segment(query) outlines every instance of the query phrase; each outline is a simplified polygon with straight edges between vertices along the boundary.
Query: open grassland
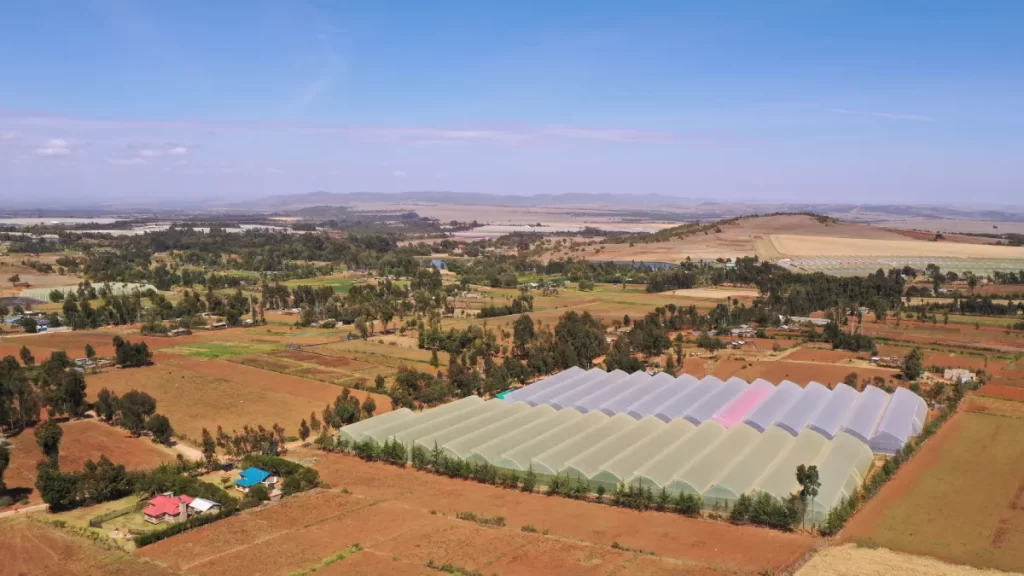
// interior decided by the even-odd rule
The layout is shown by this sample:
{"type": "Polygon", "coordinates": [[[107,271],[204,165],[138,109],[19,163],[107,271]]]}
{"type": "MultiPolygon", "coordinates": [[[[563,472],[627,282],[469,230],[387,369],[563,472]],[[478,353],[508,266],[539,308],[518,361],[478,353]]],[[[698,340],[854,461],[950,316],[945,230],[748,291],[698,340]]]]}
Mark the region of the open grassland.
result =
{"type": "Polygon", "coordinates": [[[827,548],[815,553],[813,557],[796,572],[796,576],[880,576],[907,575],[954,576],[1006,576],[1006,572],[990,569],[982,569],[943,562],[932,558],[900,553],[885,549],[861,547],[854,544],[846,544],[827,548]]]}
{"type": "Polygon", "coordinates": [[[915,554],[922,554],[961,564],[1012,571],[1024,571],[1024,445],[1019,441],[1024,433],[1024,419],[962,411],[949,421],[849,524],[842,534],[843,539],[915,554]]]}
{"type": "MultiPolygon", "coordinates": [[[[148,367],[114,371],[88,377],[90,401],[104,387],[120,395],[134,389],[150,393],[158,401],[158,411],[168,417],[177,432],[185,434],[193,444],[201,437],[201,430],[205,427],[213,432],[219,424],[226,430],[241,429],[243,425],[263,425],[268,427],[274,423],[284,426],[290,434],[294,434],[300,421],[314,411],[318,413],[342,392],[341,387],[323,382],[269,371],[223,360],[202,360],[181,357],[148,367]]],[[[379,414],[390,410],[390,398],[373,394],[379,414]]],[[[352,394],[362,402],[369,393],[353,390],[352,394]]]]}
{"type": "Polygon", "coordinates": [[[292,289],[302,285],[315,287],[330,286],[336,292],[347,294],[351,287],[356,284],[362,282],[357,276],[351,273],[343,273],[326,276],[322,276],[313,278],[297,279],[285,281],[282,284],[292,289]]]}
{"type": "Polygon", "coordinates": [[[35,519],[24,517],[0,520],[0,576],[92,576],[101,574],[107,576],[168,576],[175,573],[150,561],[127,554],[111,545],[106,546],[35,519]]]}
{"type": "Polygon", "coordinates": [[[866,258],[889,257],[936,257],[959,258],[1003,259],[1024,261],[1024,247],[1015,247],[946,242],[915,241],[904,237],[900,239],[878,239],[863,237],[840,237],[823,235],[811,237],[788,232],[770,235],[770,239],[779,253],[787,257],[862,257],[866,258]]]}
{"type": "MultiPolygon", "coordinates": [[[[128,470],[137,470],[153,468],[161,463],[175,460],[174,452],[152,442],[146,438],[133,438],[125,431],[94,420],[80,420],[61,424],[64,431],[59,458],[62,471],[78,471],[83,469],[86,460],[97,460],[104,454],[113,462],[125,465],[128,470]]],[[[28,506],[43,503],[35,489],[37,463],[44,458],[34,438],[34,430],[30,427],[11,439],[12,445],[10,465],[3,477],[8,490],[15,495],[28,494],[28,506]]]]}
{"type": "Polygon", "coordinates": [[[643,513],[506,490],[366,462],[347,456],[308,452],[324,479],[336,488],[295,496],[267,509],[251,511],[140,550],[141,555],[190,574],[211,575],[229,572],[280,574],[310,569],[339,554],[346,556],[321,569],[326,574],[422,574],[427,563],[458,565],[460,569],[505,576],[519,574],[756,574],[763,570],[791,566],[814,544],[810,537],[690,519],[666,513],[643,513]],[[480,515],[505,517],[505,527],[488,527],[454,518],[462,510],[480,515]],[[521,527],[529,523],[547,534],[522,532],[521,527]],[[642,549],[651,553],[631,552],[620,548],[642,549]]]}

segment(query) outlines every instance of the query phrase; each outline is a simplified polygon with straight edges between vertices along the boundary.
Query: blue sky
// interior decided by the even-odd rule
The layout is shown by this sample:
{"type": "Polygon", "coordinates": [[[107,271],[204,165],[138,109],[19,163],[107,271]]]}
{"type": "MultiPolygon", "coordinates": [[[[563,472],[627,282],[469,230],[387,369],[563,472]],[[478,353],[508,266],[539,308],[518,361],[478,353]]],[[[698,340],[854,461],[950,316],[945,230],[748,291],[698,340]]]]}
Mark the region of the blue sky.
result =
{"type": "Polygon", "coordinates": [[[1024,145],[1024,3],[1009,1],[690,1],[418,2],[11,0],[0,4],[0,189],[5,197],[31,202],[77,199],[152,201],[233,199],[302,192],[444,190],[509,194],[579,192],[664,194],[696,198],[775,201],[1022,203],[1024,145]]]}

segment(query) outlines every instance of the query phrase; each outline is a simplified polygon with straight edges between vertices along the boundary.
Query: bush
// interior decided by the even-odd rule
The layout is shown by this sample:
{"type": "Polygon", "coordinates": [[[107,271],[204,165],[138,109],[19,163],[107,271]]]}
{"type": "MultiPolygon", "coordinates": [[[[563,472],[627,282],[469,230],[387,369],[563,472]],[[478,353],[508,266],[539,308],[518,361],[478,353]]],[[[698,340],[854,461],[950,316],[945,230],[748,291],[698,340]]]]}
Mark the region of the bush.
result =
{"type": "Polygon", "coordinates": [[[162,530],[140,535],[134,538],[134,542],[137,548],[141,548],[170,537],[233,515],[237,510],[233,508],[231,509],[224,509],[220,512],[215,514],[207,514],[190,517],[184,522],[173,524],[162,530]]]}

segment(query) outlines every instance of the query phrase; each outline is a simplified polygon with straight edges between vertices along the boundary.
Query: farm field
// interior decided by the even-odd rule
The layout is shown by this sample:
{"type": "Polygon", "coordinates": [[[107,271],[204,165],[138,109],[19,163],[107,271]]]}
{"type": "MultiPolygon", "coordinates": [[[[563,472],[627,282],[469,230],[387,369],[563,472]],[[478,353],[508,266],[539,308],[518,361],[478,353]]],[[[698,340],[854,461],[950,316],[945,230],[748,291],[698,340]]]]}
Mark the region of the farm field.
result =
{"type": "MultiPolygon", "coordinates": [[[[771,234],[770,238],[778,252],[787,257],[814,257],[889,258],[893,257],[923,259],[946,258],[1005,260],[1024,261],[1024,247],[995,246],[991,245],[943,242],[913,241],[901,235],[896,239],[885,239],[862,237],[853,238],[822,235],[811,237],[789,233],[771,234]]],[[[981,263],[977,263],[974,271],[978,272],[981,263]]],[[[921,263],[922,268],[932,260],[928,260],[921,263]]]]}
{"type": "MultiPolygon", "coordinates": [[[[80,420],[61,424],[64,434],[60,447],[60,464],[63,471],[77,471],[83,469],[86,460],[98,460],[101,455],[105,455],[115,463],[125,465],[128,470],[136,470],[152,468],[162,463],[174,460],[176,452],[156,444],[145,438],[132,438],[124,430],[110,426],[95,420],[80,420]]],[[[12,438],[11,463],[4,476],[8,490],[17,493],[29,493],[28,506],[43,503],[34,487],[36,479],[36,465],[43,457],[34,438],[34,429],[29,428],[12,438]]]]}
{"type": "Polygon", "coordinates": [[[917,574],[933,576],[1006,576],[1006,572],[989,569],[982,569],[943,562],[932,558],[895,552],[887,549],[861,547],[854,544],[837,545],[816,552],[810,560],[796,572],[796,576],[884,576],[908,574],[917,574]]]}
{"type": "MultiPolygon", "coordinates": [[[[174,360],[169,354],[167,359],[149,367],[106,372],[88,377],[88,393],[91,401],[104,387],[120,395],[134,389],[147,392],[157,400],[159,412],[167,416],[177,432],[184,433],[194,445],[201,436],[204,426],[214,432],[219,424],[227,431],[240,430],[245,424],[270,426],[277,422],[292,434],[301,420],[314,411],[318,413],[341,393],[344,388],[323,382],[269,371],[224,360],[197,360],[179,356],[174,360]]],[[[390,398],[374,394],[378,414],[390,410],[390,398]]],[[[352,390],[352,394],[362,402],[368,396],[367,392],[352,390]]]]}
{"type": "Polygon", "coordinates": [[[347,562],[365,556],[352,566],[380,567],[381,573],[418,574],[428,561],[491,574],[718,574],[751,573],[793,564],[814,544],[808,537],[685,518],[670,514],[650,512],[644,514],[586,503],[533,495],[447,479],[343,456],[311,452],[316,468],[335,489],[298,495],[268,509],[249,512],[142,549],[138,554],[192,574],[220,574],[226,570],[265,573],[287,573],[306,569],[358,542],[364,550],[334,564],[331,573],[350,574],[347,562]],[[505,515],[505,527],[486,527],[454,518],[460,510],[486,516],[505,515]],[[655,552],[654,556],[612,548],[614,543],[655,552]],[[548,535],[522,532],[524,524],[531,524],[548,535]],[[353,493],[344,495],[341,486],[353,493]]]}
{"type": "Polygon", "coordinates": [[[72,534],[33,518],[16,517],[0,520],[0,540],[3,544],[0,576],[93,576],[99,574],[114,576],[169,576],[175,572],[116,549],[108,549],[88,539],[72,534]]]}
{"type": "Polygon", "coordinates": [[[1021,473],[1024,456],[1024,445],[1019,440],[1024,432],[1024,419],[967,412],[955,415],[888,484],[852,520],[841,534],[843,540],[888,548],[896,551],[932,556],[949,562],[1009,571],[1024,571],[1024,478],[1021,473]]]}

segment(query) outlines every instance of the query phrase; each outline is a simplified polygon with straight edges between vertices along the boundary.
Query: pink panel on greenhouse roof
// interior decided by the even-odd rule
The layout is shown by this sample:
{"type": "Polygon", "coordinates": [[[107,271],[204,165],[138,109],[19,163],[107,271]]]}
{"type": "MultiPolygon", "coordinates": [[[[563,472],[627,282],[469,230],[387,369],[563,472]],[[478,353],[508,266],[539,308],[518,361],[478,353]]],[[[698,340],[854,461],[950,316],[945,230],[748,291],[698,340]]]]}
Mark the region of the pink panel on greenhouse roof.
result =
{"type": "Polygon", "coordinates": [[[712,420],[726,428],[730,428],[738,423],[742,422],[746,416],[754,410],[774,392],[776,387],[767,381],[759,379],[754,382],[743,392],[732,401],[716,413],[712,420]]]}

